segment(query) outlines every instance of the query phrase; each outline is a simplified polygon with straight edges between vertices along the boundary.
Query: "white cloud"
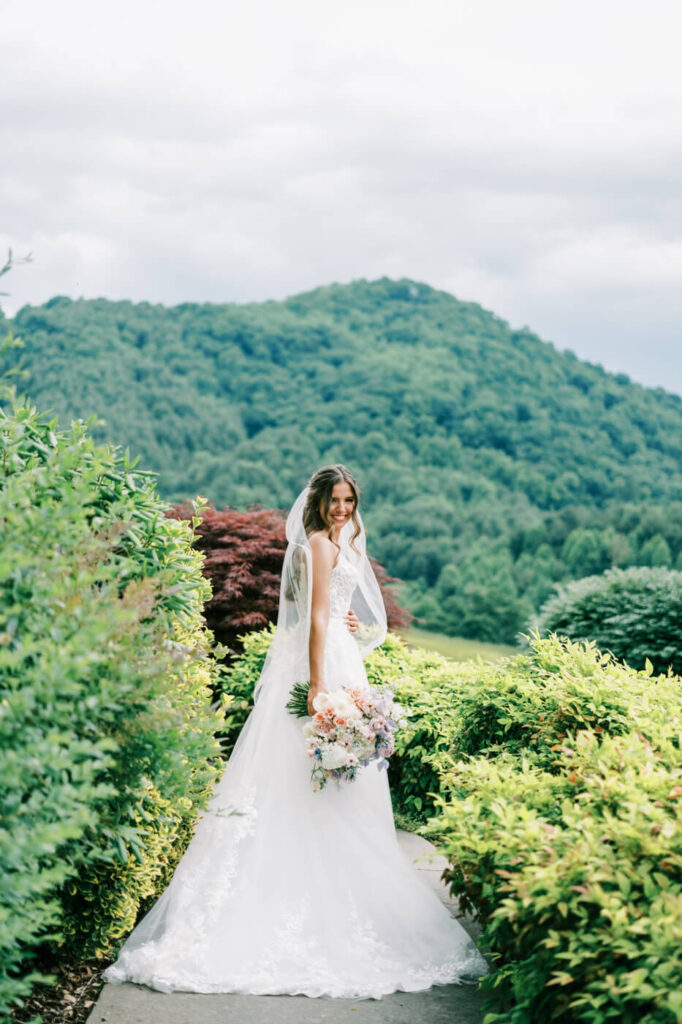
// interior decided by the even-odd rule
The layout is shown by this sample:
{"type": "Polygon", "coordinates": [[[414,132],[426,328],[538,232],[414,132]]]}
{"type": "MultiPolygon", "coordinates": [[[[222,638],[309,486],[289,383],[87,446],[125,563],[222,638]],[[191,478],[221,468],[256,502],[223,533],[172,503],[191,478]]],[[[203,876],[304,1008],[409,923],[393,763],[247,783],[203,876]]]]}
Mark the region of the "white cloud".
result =
{"type": "Polygon", "coordinates": [[[73,0],[5,0],[0,55],[3,83],[0,93],[0,246],[34,253],[35,262],[5,279],[13,294],[5,309],[63,294],[168,302],[276,298],[334,280],[403,274],[452,291],[591,359],[682,391],[682,358],[676,345],[680,327],[682,99],[678,54],[682,9],[669,0],[643,6],[581,0],[422,0],[347,0],[343,7],[307,0],[258,0],[246,6],[206,0],[192,3],[120,0],[114,7],[73,0]]]}

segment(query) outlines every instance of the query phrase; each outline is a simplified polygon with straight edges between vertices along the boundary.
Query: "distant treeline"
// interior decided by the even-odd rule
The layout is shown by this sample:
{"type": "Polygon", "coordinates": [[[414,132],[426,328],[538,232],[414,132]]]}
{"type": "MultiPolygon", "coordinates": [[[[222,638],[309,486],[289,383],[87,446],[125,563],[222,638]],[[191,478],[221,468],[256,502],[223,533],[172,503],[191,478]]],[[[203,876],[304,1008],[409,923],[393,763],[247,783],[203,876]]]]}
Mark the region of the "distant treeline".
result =
{"type": "Polygon", "coordinates": [[[106,420],[95,437],[128,446],[144,467],[159,472],[159,490],[170,502],[204,494],[216,505],[286,507],[317,465],[342,460],[357,474],[362,488],[371,550],[391,574],[404,579],[403,600],[434,629],[482,639],[511,641],[558,582],[617,566],[638,564],[682,566],[682,399],[659,389],[648,389],[541,341],[527,329],[515,330],[482,308],[416,282],[384,280],[325,287],[283,301],[244,305],[185,304],[174,307],[58,297],[40,307],[24,307],[11,326],[26,342],[23,357],[31,376],[22,386],[41,409],[53,409],[61,423],[96,412],[106,420]]]}

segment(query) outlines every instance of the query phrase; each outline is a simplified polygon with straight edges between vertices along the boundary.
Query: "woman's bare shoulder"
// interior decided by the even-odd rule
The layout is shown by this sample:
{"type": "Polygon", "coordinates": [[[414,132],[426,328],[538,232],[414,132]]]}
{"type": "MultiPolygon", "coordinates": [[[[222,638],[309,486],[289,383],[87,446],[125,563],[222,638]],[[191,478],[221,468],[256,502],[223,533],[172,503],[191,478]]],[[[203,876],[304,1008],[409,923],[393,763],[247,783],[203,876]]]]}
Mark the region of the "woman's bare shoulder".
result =
{"type": "Polygon", "coordinates": [[[307,535],[308,540],[312,543],[318,543],[321,541],[326,541],[331,545],[332,543],[326,531],[322,530],[315,530],[307,535]]]}
{"type": "Polygon", "coordinates": [[[337,553],[337,548],[324,531],[315,531],[308,536],[309,543],[314,554],[320,557],[326,563],[327,561],[331,565],[335,562],[337,553]]]}

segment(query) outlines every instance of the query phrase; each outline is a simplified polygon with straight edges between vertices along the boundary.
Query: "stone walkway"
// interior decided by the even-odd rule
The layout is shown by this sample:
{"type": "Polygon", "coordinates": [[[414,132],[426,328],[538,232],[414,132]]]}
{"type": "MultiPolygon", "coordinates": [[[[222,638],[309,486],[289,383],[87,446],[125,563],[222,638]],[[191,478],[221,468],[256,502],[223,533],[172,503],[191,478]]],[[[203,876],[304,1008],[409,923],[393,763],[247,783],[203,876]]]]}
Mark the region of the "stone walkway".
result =
{"type": "MultiPolygon", "coordinates": [[[[232,994],[159,993],[141,986],[129,984],[117,985],[105,984],[86,1024],[343,1024],[481,1024],[483,996],[471,985],[434,986],[425,992],[411,993],[398,992],[377,1000],[310,998],[303,996],[251,996],[232,994]]],[[[421,837],[399,830],[400,844],[454,915],[458,906],[438,879],[447,861],[433,852],[433,846],[421,837]]],[[[462,917],[460,922],[474,938],[478,933],[476,924],[462,917]]]]}

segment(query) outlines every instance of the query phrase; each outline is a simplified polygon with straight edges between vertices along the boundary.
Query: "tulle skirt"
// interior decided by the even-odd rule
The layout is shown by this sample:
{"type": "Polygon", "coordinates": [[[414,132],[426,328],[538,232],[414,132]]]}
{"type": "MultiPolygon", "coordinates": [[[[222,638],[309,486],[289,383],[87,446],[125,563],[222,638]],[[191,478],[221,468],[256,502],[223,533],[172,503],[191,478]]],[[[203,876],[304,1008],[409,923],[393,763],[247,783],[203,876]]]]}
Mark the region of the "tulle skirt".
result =
{"type": "MultiPolygon", "coordinates": [[[[222,992],[368,998],[399,991],[417,991],[438,984],[477,980],[488,969],[476,946],[400,848],[394,826],[387,775],[372,762],[353,782],[312,792],[309,764],[305,755],[300,720],[294,719],[284,708],[295,675],[294,658],[284,657],[275,676],[269,679],[241,733],[230,760],[167,889],[127,939],[116,962],[103,973],[107,982],[136,982],[161,991],[222,992]]],[[[325,651],[325,680],[330,692],[345,683],[367,687],[367,676],[355,643],[341,619],[330,620],[325,651]]]]}

